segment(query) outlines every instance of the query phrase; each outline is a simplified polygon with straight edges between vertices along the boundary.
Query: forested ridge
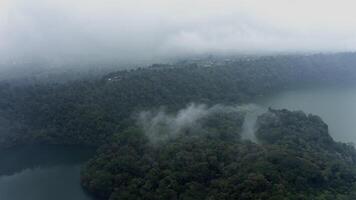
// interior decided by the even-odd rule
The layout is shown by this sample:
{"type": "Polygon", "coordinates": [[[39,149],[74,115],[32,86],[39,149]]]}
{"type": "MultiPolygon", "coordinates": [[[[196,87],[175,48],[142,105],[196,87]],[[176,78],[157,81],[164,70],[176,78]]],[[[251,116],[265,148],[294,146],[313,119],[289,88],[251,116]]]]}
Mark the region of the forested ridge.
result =
{"type": "Polygon", "coordinates": [[[193,130],[187,128],[178,136],[157,144],[150,141],[144,130],[139,127],[133,127],[116,135],[111,144],[101,147],[95,157],[87,163],[82,172],[82,184],[90,192],[100,198],[113,200],[150,199],[208,200],[235,199],[247,200],[258,199],[274,200],[281,199],[311,199],[326,200],[330,199],[349,200],[356,198],[356,173],[355,169],[356,159],[356,152],[353,146],[335,142],[329,135],[327,126],[318,116],[307,115],[300,111],[271,110],[260,116],[257,123],[259,128],[256,133],[259,143],[254,143],[241,139],[241,129],[237,126],[231,126],[231,121],[236,122],[232,117],[209,117],[203,120],[201,128],[193,130]],[[212,124],[221,124],[216,129],[206,126],[204,120],[212,124]]]}
{"type": "Polygon", "coordinates": [[[343,54],[299,56],[276,56],[213,62],[207,66],[205,60],[185,62],[175,64],[159,65],[131,70],[126,70],[112,73],[100,79],[91,79],[79,80],[62,83],[43,82],[22,85],[18,85],[5,81],[0,84],[0,122],[3,135],[10,135],[10,137],[1,137],[2,146],[10,146],[15,144],[28,143],[77,144],[98,145],[109,141],[113,134],[126,128],[133,123],[132,115],[143,110],[161,106],[165,106],[172,110],[176,110],[191,102],[210,104],[232,104],[245,103],[257,96],[289,88],[312,84],[330,84],[356,80],[356,56],[352,52],[343,54]]]}

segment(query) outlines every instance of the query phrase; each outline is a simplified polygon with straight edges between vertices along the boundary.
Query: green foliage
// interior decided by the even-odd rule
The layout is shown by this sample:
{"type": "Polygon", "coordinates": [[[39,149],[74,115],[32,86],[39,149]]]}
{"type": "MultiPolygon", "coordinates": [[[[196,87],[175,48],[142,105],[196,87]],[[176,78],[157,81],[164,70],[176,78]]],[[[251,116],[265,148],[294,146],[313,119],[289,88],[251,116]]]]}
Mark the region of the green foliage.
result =
{"type": "Polygon", "coordinates": [[[153,144],[148,140],[139,140],[132,135],[145,138],[143,132],[133,128],[122,133],[111,145],[101,148],[96,157],[85,166],[82,173],[82,185],[95,195],[110,200],[121,199],[175,199],[180,200],[263,199],[273,200],[280,199],[324,199],[351,199],[354,195],[353,188],[356,182],[355,159],[356,152],[354,148],[334,141],[330,138],[326,125],[316,116],[308,116],[301,112],[292,112],[285,110],[271,110],[259,118],[260,127],[257,134],[262,143],[258,144],[239,140],[240,130],[238,126],[225,129],[225,124],[231,124],[229,115],[211,117],[205,125],[210,128],[195,129],[199,133],[183,134],[178,137],[159,144],[153,144]],[[238,137],[213,137],[219,133],[220,127],[223,131],[232,131],[238,137]],[[298,135],[298,141],[291,135],[298,135]],[[273,134],[267,134],[273,129],[273,134]]]}
{"type": "Polygon", "coordinates": [[[8,146],[26,143],[79,144],[100,145],[109,141],[114,133],[121,131],[133,124],[131,117],[133,113],[154,107],[167,106],[169,110],[176,110],[191,102],[210,104],[222,103],[227,104],[233,104],[246,102],[257,96],[292,87],[297,87],[304,84],[325,84],[355,80],[356,73],[354,68],[356,61],[355,54],[336,54],[334,55],[290,56],[265,57],[249,60],[236,60],[209,67],[197,63],[191,64],[161,65],[154,65],[148,68],[111,73],[100,80],[92,79],[61,83],[39,83],[20,85],[9,83],[0,83],[0,124],[4,132],[11,133],[10,138],[2,139],[1,146],[8,146]]]}

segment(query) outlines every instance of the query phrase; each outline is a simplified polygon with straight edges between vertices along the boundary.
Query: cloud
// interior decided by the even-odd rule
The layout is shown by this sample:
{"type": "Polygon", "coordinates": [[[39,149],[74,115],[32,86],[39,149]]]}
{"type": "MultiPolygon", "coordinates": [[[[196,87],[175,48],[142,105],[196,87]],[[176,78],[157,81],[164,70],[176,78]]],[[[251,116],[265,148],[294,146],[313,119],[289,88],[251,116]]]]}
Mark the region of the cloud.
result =
{"type": "Polygon", "coordinates": [[[354,51],[356,47],[356,15],[353,10],[356,6],[356,2],[349,0],[334,1],[330,0],[272,0],[268,1],[252,0],[173,0],[169,1],[157,0],[146,1],[142,0],[78,0],[74,1],[64,0],[1,0],[0,7],[0,59],[9,58],[13,59],[26,58],[55,59],[59,60],[72,59],[112,59],[121,60],[150,59],[173,56],[177,54],[225,52],[250,53],[336,51],[354,51]]]}
{"type": "MultiPolygon", "coordinates": [[[[238,113],[246,116],[244,122],[241,135],[243,139],[246,139],[256,141],[254,135],[255,127],[257,116],[266,110],[252,104],[236,106],[228,106],[219,104],[209,107],[203,104],[195,104],[193,103],[175,113],[169,113],[162,109],[155,111],[144,111],[140,113],[137,121],[139,125],[148,137],[151,142],[155,143],[174,138],[188,131],[193,131],[201,130],[202,126],[201,120],[214,114],[229,113],[238,113]]],[[[236,121],[237,125],[240,122],[236,121]]]]}

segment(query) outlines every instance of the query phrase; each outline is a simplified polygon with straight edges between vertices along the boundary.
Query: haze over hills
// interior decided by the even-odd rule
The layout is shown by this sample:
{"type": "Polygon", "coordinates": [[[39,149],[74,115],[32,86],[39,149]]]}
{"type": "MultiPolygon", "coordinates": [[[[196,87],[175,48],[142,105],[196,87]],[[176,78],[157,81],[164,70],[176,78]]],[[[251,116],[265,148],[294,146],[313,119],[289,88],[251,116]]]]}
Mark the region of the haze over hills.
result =
{"type": "Polygon", "coordinates": [[[51,143],[76,144],[99,144],[107,140],[110,135],[132,123],[131,115],[146,109],[157,108],[165,105],[170,109],[178,109],[192,102],[209,104],[235,104],[248,103],[254,98],[274,92],[285,90],[289,88],[304,87],[311,85],[327,85],[352,83],[355,79],[355,70],[356,58],[353,53],[331,55],[261,57],[257,59],[241,59],[229,61],[224,60],[215,62],[207,61],[190,62],[172,65],[155,65],[151,67],[132,70],[124,70],[106,75],[101,78],[96,78],[71,81],[65,83],[49,82],[36,82],[32,84],[19,85],[3,82],[0,91],[2,98],[0,108],[4,122],[9,121],[12,125],[6,127],[12,132],[11,137],[15,137],[17,142],[45,141],[51,143]]]}
{"type": "Polygon", "coordinates": [[[104,0],[0,0],[0,179],[0,200],[61,200],[65,199],[86,200],[232,200],[281,200],[352,200],[356,199],[356,159],[354,119],[356,115],[356,49],[356,29],[355,0],[298,0],[233,0],[169,0],[104,0]],[[297,108],[303,110],[293,111],[284,108],[297,108]]]}
{"type": "Polygon", "coordinates": [[[352,8],[356,6],[352,0],[334,1],[330,0],[324,1],[319,0],[309,1],[305,0],[295,1],[272,0],[267,2],[262,2],[258,0],[216,1],[207,0],[179,1],[175,0],[167,2],[159,0],[147,2],[139,0],[127,1],[123,0],[117,1],[109,0],[104,2],[79,0],[74,2],[69,0],[54,1],[38,0],[2,0],[0,6],[0,54],[1,62],[46,61],[59,65],[84,62],[103,62],[120,63],[153,61],[157,62],[163,59],[213,53],[218,54],[230,53],[237,54],[269,54],[335,52],[355,51],[355,15],[352,8]]]}

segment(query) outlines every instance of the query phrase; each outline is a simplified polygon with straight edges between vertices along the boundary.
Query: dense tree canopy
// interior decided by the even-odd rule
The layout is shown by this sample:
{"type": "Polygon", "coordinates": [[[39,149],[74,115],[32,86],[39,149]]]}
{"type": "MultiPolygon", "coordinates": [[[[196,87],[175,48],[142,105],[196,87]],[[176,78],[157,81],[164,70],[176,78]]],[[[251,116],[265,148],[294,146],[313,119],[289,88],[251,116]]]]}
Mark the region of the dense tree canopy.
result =
{"type": "MultiPolygon", "coordinates": [[[[134,199],[179,199],[183,200],[226,199],[350,199],[354,196],[352,189],[356,181],[355,160],[356,150],[351,146],[335,142],[328,133],[326,125],[316,116],[307,116],[301,112],[292,112],[285,110],[271,110],[259,118],[260,127],[257,135],[261,143],[257,144],[241,140],[239,136],[240,130],[233,132],[229,137],[211,136],[220,135],[219,129],[202,128],[198,130],[185,132],[178,137],[158,144],[152,144],[140,128],[131,128],[117,135],[112,144],[101,148],[95,158],[88,163],[82,173],[82,182],[84,187],[94,194],[105,199],[117,200],[134,199]]],[[[218,118],[223,123],[230,120],[225,118],[218,118]]]]}

